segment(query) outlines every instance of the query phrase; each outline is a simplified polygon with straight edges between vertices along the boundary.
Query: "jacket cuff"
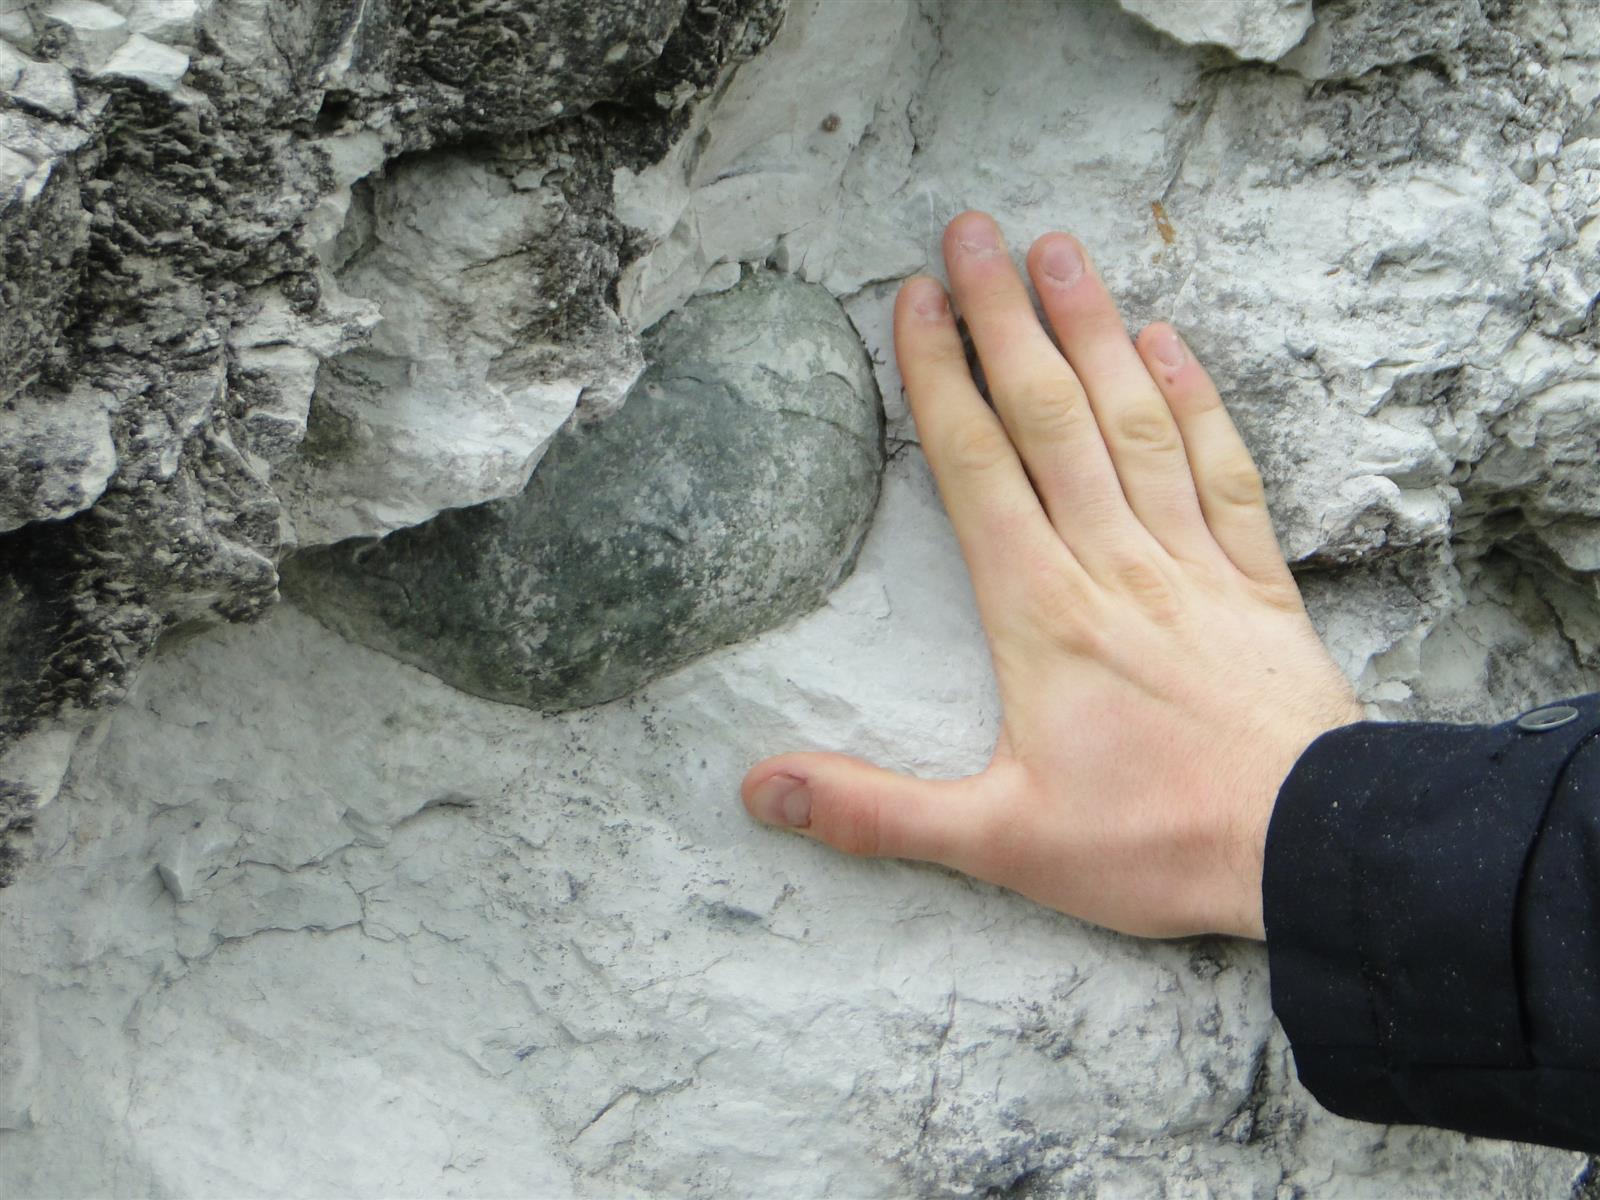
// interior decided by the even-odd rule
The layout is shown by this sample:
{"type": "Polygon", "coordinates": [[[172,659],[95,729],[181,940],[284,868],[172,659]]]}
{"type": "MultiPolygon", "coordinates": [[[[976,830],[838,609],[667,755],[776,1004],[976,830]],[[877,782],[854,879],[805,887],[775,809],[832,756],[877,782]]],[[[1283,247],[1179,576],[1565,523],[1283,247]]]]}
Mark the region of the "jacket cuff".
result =
{"type": "Polygon", "coordinates": [[[1300,1079],[1319,1102],[1335,1113],[1368,1121],[1466,1126],[1440,1076],[1513,1079],[1531,1064],[1518,973],[1517,907],[1529,856],[1566,763],[1600,724],[1600,696],[1559,702],[1577,710],[1576,718],[1544,730],[1527,718],[1489,727],[1365,722],[1330,731],[1307,748],[1281,788],[1268,831],[1262,878],[1273,1007],[1291,1042],[1300,1079]]]}

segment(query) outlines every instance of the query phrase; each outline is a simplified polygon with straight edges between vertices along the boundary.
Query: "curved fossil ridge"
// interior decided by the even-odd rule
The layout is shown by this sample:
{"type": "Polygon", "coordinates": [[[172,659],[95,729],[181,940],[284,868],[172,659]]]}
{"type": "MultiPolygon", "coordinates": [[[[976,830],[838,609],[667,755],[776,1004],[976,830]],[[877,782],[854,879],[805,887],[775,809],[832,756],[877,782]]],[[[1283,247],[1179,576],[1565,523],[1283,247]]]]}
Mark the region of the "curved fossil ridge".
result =
{"type": "Polygon", "coordinates": [[[661,323],[647,338],[648,368],[618,411],[592,424],[571,423],[555,437],[523,494],[448,513],[379,540],[356,539],[298,554],[284,565],[284,589],[294,601],[345,636],[412,664],[469,693],[530,707],[561,710],[612,700],[706,652],[772,628],[816,607],[850,570],[876,503],[883,461],[882,413],[869,361],[845,313],[824,289],[781,275],[755,272],[730,291],[698,299],[661,323]]]}

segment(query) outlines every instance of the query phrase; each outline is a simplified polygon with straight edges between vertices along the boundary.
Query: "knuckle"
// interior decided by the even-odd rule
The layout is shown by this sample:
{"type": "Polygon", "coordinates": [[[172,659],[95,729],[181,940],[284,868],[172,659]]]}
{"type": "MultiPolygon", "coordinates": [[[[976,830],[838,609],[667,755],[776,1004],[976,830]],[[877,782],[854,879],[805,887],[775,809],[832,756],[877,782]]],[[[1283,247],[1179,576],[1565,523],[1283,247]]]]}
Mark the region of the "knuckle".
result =
{"type": "Polygon", "coordinates": [[[1007,322],[1033,317],[1032,307],[1021,291],[1021,285],[1007,256],[998,256],[968,264],[968,275],[963,292],[963,309],[971,315],[1007,322]]]}
{"type": "Polygon", "coordinates": [[[1086,398],[1079,386],[1072,379],[1046,378],[1027,383],[1018,389],[1018,401],[1013,407],[1015,421],[1024,437],[1037,441],[1056,442],[1071,440],[1081,433],[1085,419],[1090,419],[1086,398]]]}
{"type": "Polygon", "coordinates": [[[826,839],[830,845],[846,854],[857,857],[872,857],[878,855],[882,840],[881,814],[878,804],[870,799],[845,804],[836,813],[826,839]]]}
{"type": "Polygon", "coordinates": [[[1288,569],[1284,567],[1280,576],[1255,582],[1256,593],[1267,605],[1292,615],[1304,614],[1304,603],[1297,584],[1288,569]]]}
{"type": "Polygon", "coordinates": [[[995,422],[974,420],[965,422],[952,431],[944,448],[946,460],[952,468],[965,472],[987,472],[999,466],[1012,451],[1010,443],[1003,431],[995,422]]]}
{"type": "Polygon", "coordinates": [[[1259,471],[1248,458],[1238,458],[1220,464],[1208,482],[1210,489],[1221,502],[1237,507],[1265,506],[1264,486],[1259,471]]]}
{"type": "Polygon", "coordinates": [[[1168,453],[1178,451],[1181,445],[1176,425],[1165,407],[1158,411],[1154,406],[1136,405],[1118,414],[1113,421],[1113,435],[1119,443],[1154,453],[1168,453]]]}
{"type": "Polygon", "coordinates": [[[1094,596],[1080,577],[1045,564],[1036,564],[1021,581],[1024,602],[1018,611],[1019,626],[1014,629],[1016,668],[1024,673],[1034,664],[1039,653],[1063,652],[1075,657],[1096,658],[1102,651],[1103,615],[1094,596]]]}
{"type": "Polygon", "coordinates": [[[1086,618],[1085,598],[1080,589],[1055,576],[1037,578],[1030,583],[1028,590],[1033,619],[1052,641],[1069,649],[1080,649],[1090,637],[1091,623],[1086,618]]]}
{"type": "Polygon", "coordinates": [[[1149,615],[1161,623],[1174,623],[1178,616],[1177,597],[1167,574],[1154,562],[1147,558],[1131,556],[1115,562],[1111,568],[1111,581],[1115,589],[1133,600],[1149,615]]]}

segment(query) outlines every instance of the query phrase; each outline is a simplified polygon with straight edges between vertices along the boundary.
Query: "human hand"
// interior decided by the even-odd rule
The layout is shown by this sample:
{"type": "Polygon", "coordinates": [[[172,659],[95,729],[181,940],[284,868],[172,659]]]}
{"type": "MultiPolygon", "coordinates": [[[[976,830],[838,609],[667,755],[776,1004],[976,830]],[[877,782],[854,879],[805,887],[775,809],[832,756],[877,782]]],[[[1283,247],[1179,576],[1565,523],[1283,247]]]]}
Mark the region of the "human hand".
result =
{"type": "Polygon", "coordinates": [[[794,753],[765,760],[748,772],[740,791],[752,816],[797,830],[848,853],[932,860],[1009,888],[1063,912],[1124,932],[1153,937],[1216,932],[1263,938],[1261,883],[1266,830],[1279,787],[1305,746],[1328,729],[1363,719],[1362,708],[1314,632],[1276,542],[1258,473],[1207,375],[1168,324],[1151,325],[1134,342],[1076,240],[1049,233],[1031,247],[1027,267],[1060,348],[1045,334],[992,219],[966,212],[946,227],[944,251],[953,290],[978,352],[995,408],[977,391],[942,287],[927,277],[903,285],[894,310],[896,354],[917,428],[968,565],[994,663],[1004,715],[994,757],[982,773],[960,780],[920,781],[835,753],[794,753]]]}

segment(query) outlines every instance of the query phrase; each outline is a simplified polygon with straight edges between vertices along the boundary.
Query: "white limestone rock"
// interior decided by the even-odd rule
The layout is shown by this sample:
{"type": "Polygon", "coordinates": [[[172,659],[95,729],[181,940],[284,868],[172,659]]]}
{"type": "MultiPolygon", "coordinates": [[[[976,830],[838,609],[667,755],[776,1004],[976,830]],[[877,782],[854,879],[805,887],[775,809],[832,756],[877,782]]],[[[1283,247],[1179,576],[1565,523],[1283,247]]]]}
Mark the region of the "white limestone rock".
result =
{"type": "MultiPolygon", "coordinates": [[[[1575,510],[1594,520],[1592,423],[1537,416],[1591,390],[1597,357],[1584,329],[1597,289],[1596,169],[1584,152],[1596,82],[1581,68],[1561,77],[1517,66],[1509,46],[1556,37],[1532,8],[1526,25],[1494,29],[1468,12],[1431,45],[1458,56],[1456,83],[1398,53],[1358,92],[1322,91],[1284,74],[1239,69],[1220,87],[1198,54],[1182,53],[1107,9],[1075,5],[1049,39],[1026,13],[957,5],[903,30],[880,8],[875,26],[828,22],[828,6],[799,7],[771,47],[739,75],[748,96],[841,62],[882,90],[865,95],[877,114],[843,165],[800,142],[789,161],[766,145],[753,107],[707,109],[697,147],[729,146],[731,157],[696,188],[677,164],[619,179],[620,212],[669,235],[624,277],[624,310],[642,322],[677,303],[724,250],[723,230],[737,228],[744,253],[774,254],[841,293],[878,366],[893,436],[916,438],[901,405],[889,334],[891,290],[879,275],[942,270],[937,243],[942,223],[966,206],[996,212],[1019,253],[1046,228],[1071,228],[1086,239],[1133,321],[1175,318],[1214,371],[1265,468],[1286,551],[1304,566],[1337,569],[1405,553],[1426,560],[1424,598],[1406,607],[1417,635],[1478,599],[1478,557],[1537,540],[1537,529],[1575,510]],[[732,220],[719,219],[719,175],[769,199],[766,220],[747,203],[732,220]],[[793,161],[840,174],[796,208],[793,161]],[[893,256],[901,243],[921,248],[908,265],[853,252],[856,237],[893,256]],[[1484,521],[1484,514],[1508,504],[1527,521],[1484,521]],[[972,146],[1006,148],[1003,157],[974,159],[972,146]]],[[[1471,686],[1406,677],[1399,713],[1430,711],[1461,716],[1513,710],[1596,677],[1593,658],[1571,660],[1542,683],[1481,653],[1471,686]]],[[[1328,594],[1360,621],[1384,604],[1358,572],[1328,594]]],[[[1361,638],[1336,649],[1375,700],[1389,693],[1361,638]]],[[[1561,27],[1577,46],[1600,45],[1600,21],[1568,5],[1561,27]]],[[[1585,618],[1553,576],[1545,589],[1558,626],[1577,627],[1585,618]]],[[[1342,26],[1347,45],[1378,45],[1380,30],[1342,26]]]]}
{"type": "MultiPolygon", "coordinates": [[[[781,0],[714,0],[685,20],[685,0],[595,0],[572,22],[565,0],[468,0],[445,21],[363,0],[290,5],[202,0],[5,0],[0,139],[0,404],[90,383],[116,397],[111,431],[119,465],[87,518],[27,523],[0,548],[11,605],[0,673],[0,750],[42,723],[117,701],[167,623],[250,619],[276,600],[276,563],[297,538],[287,500],[315,538],[322,512],[366,532],[385,527],[348,510],[399,508],[401,522],[521,486],[547,434],[580,402],[598,412],[617,403],[640,367],[633,333],[616,317],[613,288],[626,233],[610,212],[610,170],[658,158],[730,62],[753,52],[777,25],[781,0]],[[372,426],[313,401],[319,377],[360,349],[382,313],[378,302],[344,292],[320,254],[342,231],[357,184],[394,167],[449,160],[458,140],[497,164],[540,230],[535,244],[508,244],[505,261],[467,264],[504,293],[499,347],[454,347],[455,324],[424,332],[416,392],[382,436],[416,451],[401,478],[390,461],[325,468],[372,426]],[[436,392],[481,405],[447,427],[428,403],[436,392]],[[306,483],[287,470],[315,458],[306,483]],[[658,91],[676,97],[669,111],[654,103],[658,91]]],[[[388,333],[403,332],[410,295],[403,284],[388,333]]],[[[0,814],[0,844],[26,817],[11,808],[0,814]]],[[[452,282],[459,310],[474,281],[452,282]]]]}
{"type": "Polygon", "coordinates": [[[289,607],[256,626],[217,629],[157,657],[96,744],[79,755],[68,795],[40,815],[37,840],[52,850],[11,889],[0,915],[6,970],[28,976],[42,1036],[25,1103],[33,1127],[8,1144],[8,1175],[22,1194],[79,1194],[112,1177],[130,1191],[211,1193],[718,1194],[981,1195],[1025,1180],[1036,1195],[1278,1190],[1441,1198],[1496,1190],[1508,1177],[1532,1194],[1564,1195],[1582,1159],[1436,1132],[1358,1126],[1321,1113],[1293,1083],[1285,1044],[1271,1023],[1261,951],[1226,942],[1138,943],[1102,933],[932,867],[851,860],[749,823],[734,795],[749,760],[795,743],[831,746],[932,775],[971,771],[986,759],[999,712],[963,566],[924,464],[909,454],[894,463],[859,569],[825,608],[782,632],[702,661],[631,700],[553,718],[477,700],[334,636],[289,607]],[[59,1064],[95,1061],[92,1078],[59,1064]]]}
{"type": "Polygon", "coordinates": [[[376,304],[346,296],[332,283],[322,289],[323,304],[311,314],[296,313],[278,289],[261,289],[253,315],[230,331],[229,346],[233,364],[233,389],[243,411],[239,419],[246,447],[278,471],[294,460],[305,437],[318,375],[322,364],[364,345],[373,326],[382,318],[376,304]]]}
{"type": "Polygon", "coordinates": [[[36,68],[36,64],[12,61],[17,73],[10,76],[8,94],[23,103],[14,109],[0,110],[0,217],[19,224],[28,219],[22,212],[43,197],[53,177],[71,154],[88,140],[88,132],[74,125],[34,117],[23,105],[50,113],[52,106],[72,115],[66,106],[66,93],[59,88],[60,76],[36,68]]]}
{"type": "Polygon", "coordinates": [[[141,33],[135,33],[119,46],[95,72],[97,76],[136,80],[157,91],[172,92],[177,88],[189,66],[189,55],[184,51],[155,41],[141,33]]]}
{"type": "Polygon", "coordinates": [[[376,319],[361,347],[318,361],[309,409],[310,441],[298,458],[283,464],[282,487],[302,546],[381,534],[425,521],[440,512],[515,494],[525,486],[545,447],[587,389],[620,398],[644,367],[636,340],[612,315],[576,345],[540,344],[535,328],[558,308],[559,261],[541,270],[542,244],[559,244],[555,230],[572,215],[560,192],[498,163],[463,153],[416,159],[358,187],[342,228],[325,249],[336,295],[367,306],[376,319]]]}
{"type": "Polygon", "coordinates": [[[196,26],[203,10],[201,0],[132,0],[127,11],[128,26],[132,32],[172,46],[188,47],[193,43],[196,26]]]}
{"type": "Polygon", "coordinates": [[[37,1011],[32,990],[25,982],[8,980],[6,988],[0,990],[0,1133],[28,1129],[33,1123],[32,1096],[37,1086],[41,1060],[37,1011]]]}
{"type": "Polygon", "coordinates": [[[107,62],[130,36],[127,19],[110,5],[93,0],[52,0],[40,14],[42,28],[60,41],[62,54],[67,64],[78,70],[94,72],[107,62]]]}
{"type": "Polygon", "coordinates": [[[0,40],[0,91],[25,109],[31,109],[58,120],[64,120],[73,116],[77,108],[77,96],[68,69],[58,63],[34,60],[0,40]]]}
{"type": "Polygon", "coordinates": [[[1117,0],[1121,7],[1186,45],[1221,45],[1243,59],[1277,60],[1298,43],[1312,24],[1312,0],[1117,0]]]}
{"type": "Polygon", "coordinates": [[[617,216],[649,238],[653,249],[625,270],[619,284],[620,312],[630,323],[646,329],[726,270],[725,263],[766,261],[844,294],[860,286],[862,277],[897,278],[917,269],[926,249],[922,238],[907,235],[904,210],[872,222],[867,232],[852,227],[868,215],[850,199],[889,198],[905,179],[891,161],[883,172],[857,169],[851,192],[840,192],[868,124],[895,87],[909,93],[913,58],[927,49],[928,31],[908,4],[855,5],[847,35],[839,22],[843,9],[824,0],[795,3],[771,46],[738,73],[717,104],[702,109],[693,128],[662,161],[641,172],[618,170],[614,183],[617,216]],[[774,106],[762,98],[786,91],[790,98],[774,106]],[[830,276],[836,258],[849,262],[847,271],[830,276]],[[792,79],[807,78],[809,86],[794,94],[792,79]]]}
{"type": "Polygon", "coordinates": [[[0,40],[4,40],[21,49],[26,50],[32,47],[35,29],[29,10],[33,0],[0,0],[0,40]]]}

